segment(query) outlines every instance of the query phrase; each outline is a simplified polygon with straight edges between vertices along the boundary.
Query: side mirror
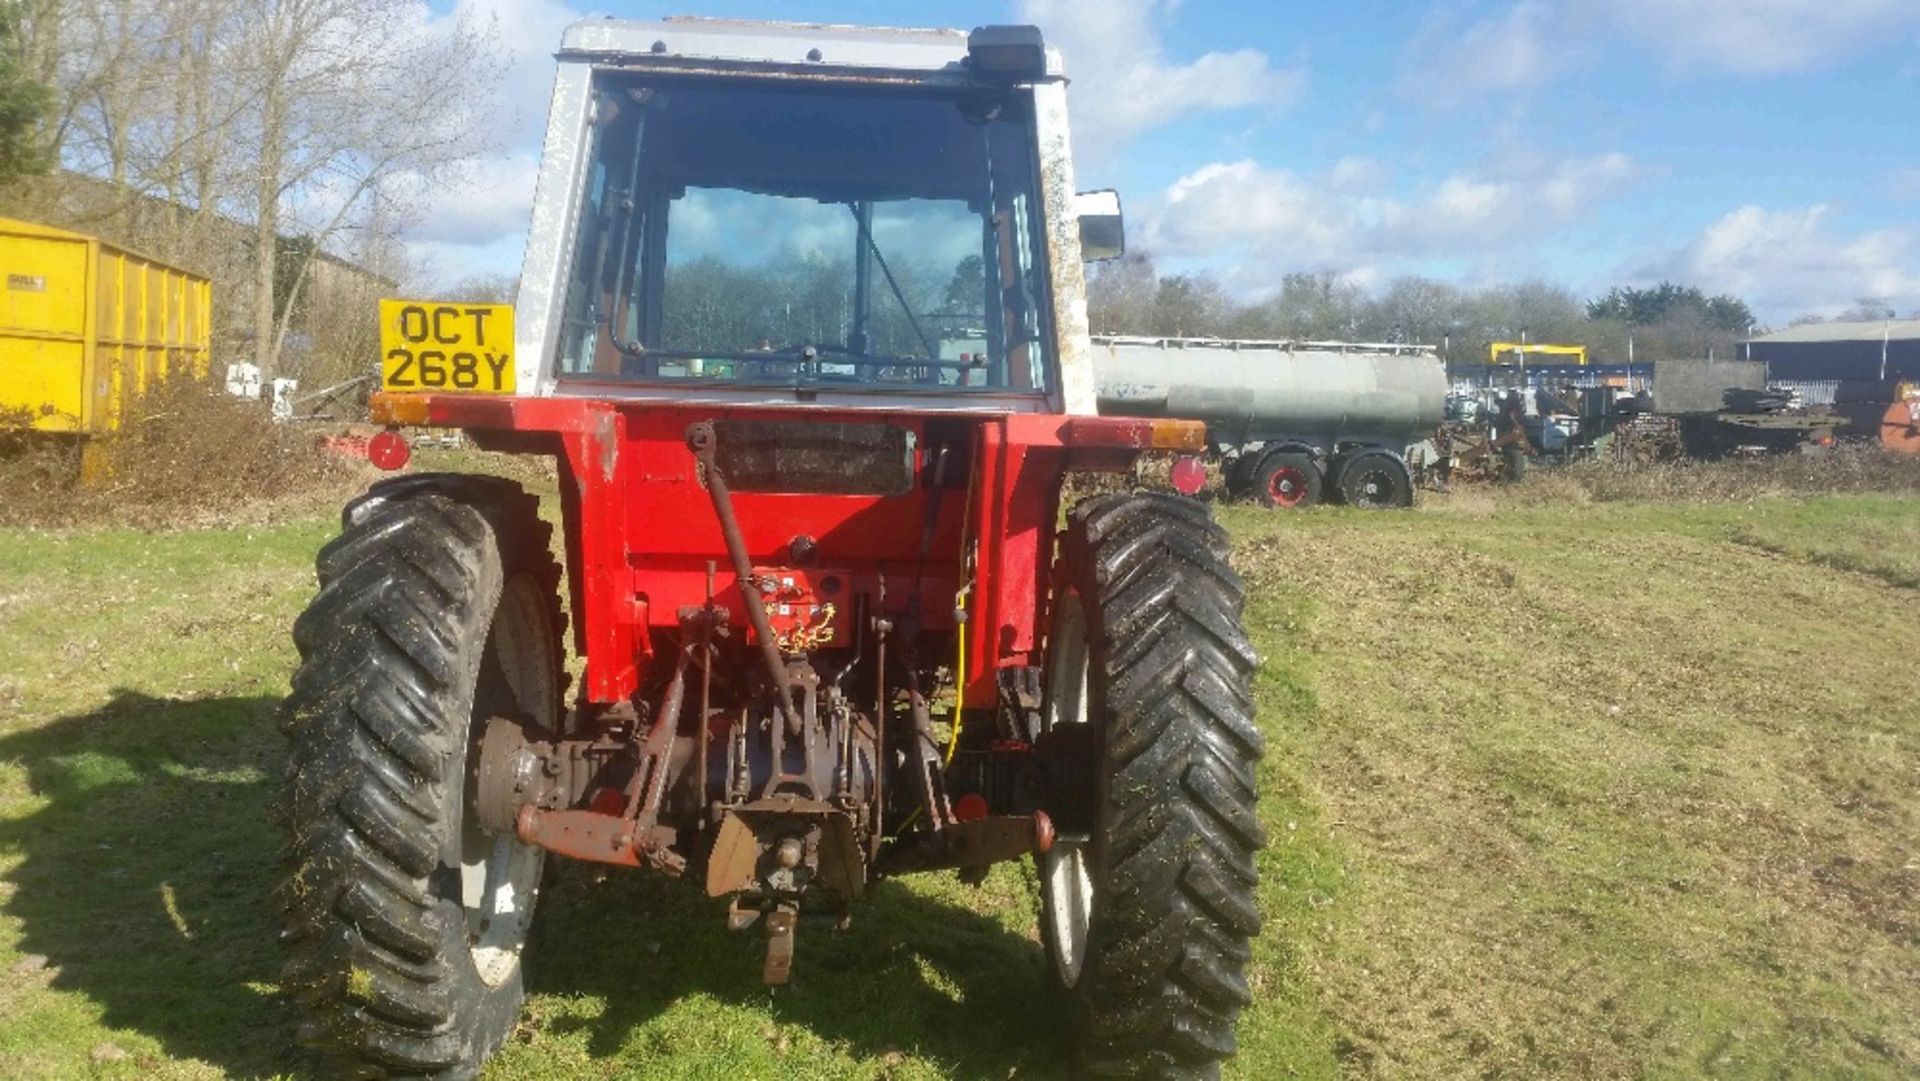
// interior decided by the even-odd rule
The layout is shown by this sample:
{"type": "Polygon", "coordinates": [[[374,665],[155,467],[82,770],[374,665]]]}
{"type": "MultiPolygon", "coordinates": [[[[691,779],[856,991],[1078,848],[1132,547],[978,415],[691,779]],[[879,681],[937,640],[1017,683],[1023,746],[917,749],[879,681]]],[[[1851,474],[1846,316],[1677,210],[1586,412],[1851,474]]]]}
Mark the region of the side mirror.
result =
{"type": "Polygon", "coordinates": [[[1078,219],[1083,262],[1095,262],[1118,258],[1125,253],[1125,232],[1119,196],[1115,190],[1106,190],[1078,193],[1075,198],[1075,210],[1078,219]]]}

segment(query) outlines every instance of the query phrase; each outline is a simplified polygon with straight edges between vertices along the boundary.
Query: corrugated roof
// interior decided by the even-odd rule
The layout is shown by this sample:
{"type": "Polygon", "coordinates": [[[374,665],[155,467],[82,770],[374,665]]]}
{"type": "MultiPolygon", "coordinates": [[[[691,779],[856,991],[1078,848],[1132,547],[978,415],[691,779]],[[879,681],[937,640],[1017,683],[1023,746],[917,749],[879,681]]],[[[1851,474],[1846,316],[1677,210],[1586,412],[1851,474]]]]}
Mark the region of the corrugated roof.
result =
{"type": "Polygon", "coordinates": [[[1920,319],[1897,319],[1890,322],[1882,320],[1816,323],[1805,324],[1753,339],[1758,343],[1810,343],[1872,340],[1920,340],[1920,319]]]}

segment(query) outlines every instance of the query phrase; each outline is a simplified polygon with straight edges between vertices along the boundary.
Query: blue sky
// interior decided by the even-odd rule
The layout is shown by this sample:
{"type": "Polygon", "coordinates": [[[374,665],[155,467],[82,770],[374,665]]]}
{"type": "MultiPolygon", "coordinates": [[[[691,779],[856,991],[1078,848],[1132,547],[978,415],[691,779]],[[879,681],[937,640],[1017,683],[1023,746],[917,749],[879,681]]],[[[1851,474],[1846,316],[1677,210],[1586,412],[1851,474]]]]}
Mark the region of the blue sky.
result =
{"type": "Polygon", "coordinates": [[[1767,324],[1805,313],[1833,314],[1866,297],[1920,311],[1920,0],[1522,0],[1518,2],[1270,3],[1248,0],[1015,0],[1009,3],[734,0],[573,6],[565,0],[458,0],[457,7],[494,20],[508,57],[498,146],[468,187],[435,202],[415,225],[414,251],[439,278],[516,272],[559,28],[586,14],[650,19],[673,13],[815,21],[972,27],[987,22],[1036,21],[1067,56],[1081,188],[1118,187],[1128,210],[1130,241],[1169,269],[1210,271],[1242,298],[1268,293],[1289,270],[1332,270],[1370,285],[1417,273],[1469,286],[1543,276],[1587,294],[1669,278],[1743,296],[1767,324]]]}

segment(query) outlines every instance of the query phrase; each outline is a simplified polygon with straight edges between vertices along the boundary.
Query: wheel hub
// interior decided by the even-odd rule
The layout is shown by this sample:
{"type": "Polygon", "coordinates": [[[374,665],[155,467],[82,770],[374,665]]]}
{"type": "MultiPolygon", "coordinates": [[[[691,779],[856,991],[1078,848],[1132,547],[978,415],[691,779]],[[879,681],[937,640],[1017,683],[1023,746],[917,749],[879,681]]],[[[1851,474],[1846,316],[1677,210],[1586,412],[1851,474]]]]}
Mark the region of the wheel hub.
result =
{"type": "Polygon", "coordinates": [[[1084,967],[1087,942],[1094,902],[1094,889],[1089,864],[1089,841],[1059,839],[1042,859],[1045,887],[1050,895],[1055,964],[1063,984],[1070,988],[1076,984],[1084,967]]]}
{"type": "Polygon", "coordinates": [[[1277,470],[1270,476],[1268,484],[1269,495],[1275,504],[1283,506],[1294,506],[1304,501],[1307,491],[1306,478],[1296,469],[1288,467],[1277,470]]]}
{"type": "Polygon", "coordinates": [[[520,808],[527,804],[540,804],[546,788],[548,756],[540,753],[527,737],[524,723],[517,718],[494,716],[485,721],[476,764],[473,809],[480,828],[490,834],[513,834],[520,808]]]}
{"type": "MultiPolygon", "coordinates": [[[[1061,831],[1051,849],[1038,859],[1046,901],[1044,913],[1050,924],[1048,939],[1055,968],[1063,984],[1072,988],[1078,981],[1085,962],[1095,894],[1091,868],[1092,853],[1090,833],[1070,827],[1061,831]]],[[[1047,729],[1040,739],[1082,744],[1083,752],[1092,750],[1083,734],[1089,734],[1089,654],[1085,611],[1077,596],[1069,595],[1064,598],[1049,662],[1045,721],[1047,729]]],[[[1086,826],[1090,831],[1093,809],[1089,805],[1086,826]]]]}
{"type": "Polygon", "coordinates": [[[549,744],[529,738],[543,731],[542,723],[556,725],[559,688],[555,682],[554,643],[534,631],[546,617],[546,604],[537,583],[523,575],[505,583],[485,650],[501,675],[501,683],[476,694],[474,713],[469,721],[465,798],[458,829],[460,905],[464,913],[469,950],[476,974],[487,987],[500,987],[516,973],[536,899],[545,853],[520,842],[513,829],[519,806],[558,797],[562,778],[549,744]]]}
{"type": "Polygon", "coordinates": [[[537,891],[544,851],[518,842],[510,819],[504,831],[491,826],[489,810],[502,811],[508,800],[519,801],[521,788],[514,782],[515,777],[535,778],[541,771],[517,721],[497,717],[490,720],[482,737],[481,767],[476,770],[473,805],[461,828],[460,899],[466,918],[468,943],[477,973],[488,986],[500,985],[516,968],[537,891]],[[492,768],[488,768],[490,744],[493,749],[492,768]]]}

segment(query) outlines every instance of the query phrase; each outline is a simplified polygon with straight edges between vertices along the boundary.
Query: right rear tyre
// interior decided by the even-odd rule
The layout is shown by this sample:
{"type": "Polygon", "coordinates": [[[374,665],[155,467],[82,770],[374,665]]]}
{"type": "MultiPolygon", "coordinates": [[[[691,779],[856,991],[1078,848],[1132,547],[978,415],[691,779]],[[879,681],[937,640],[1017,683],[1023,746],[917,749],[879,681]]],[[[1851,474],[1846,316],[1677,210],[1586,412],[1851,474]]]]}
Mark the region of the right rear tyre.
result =
{"type": "Polygon", "coordinates": [[[1159,494],[1105,496],[1083,502],[1070,515],[1059,563],[1046,669],[1045,727],[1092,726],[1093,796],[1086,822],[1061,821],[1053,848],[1039,858],[1043,930],[1052,976],[1069,1001],[1080,1065],[1091,1075],[1137,1078],[1212,1078],[1235,1049],[1234,1021],[1251,997],[1246,977],[1251,937],[1258,931],[1255,855],[1266,839],[1256,814],[1254,765],[1264,741],[1253,720],[1248,680],[1256,659],[1241,626],[1242,582],[1227,564],[1227,537],[1201,504],[1159,494]]]}
{"type": "Polygon", "coordinates": [[[288,953],[282,986],[303,1007],[301,1041],[331,1053],[343,1070],[359,1075],[472,1077],[511,1031],[523,996],[520,960],[542,869],[542,851],[482,828],[472,806],[480,737],[488,718],[508,716],[535,730],[558,731],[563,689],[558,574],[533,498],[511,483],[483,477],[415,475],[384,482],[347,508],[344,531],[318,555],[319,592],[293,627],[301,659],[280,722],[290,744],[278,812],[287,837],[276,898],[288,953]]]}

